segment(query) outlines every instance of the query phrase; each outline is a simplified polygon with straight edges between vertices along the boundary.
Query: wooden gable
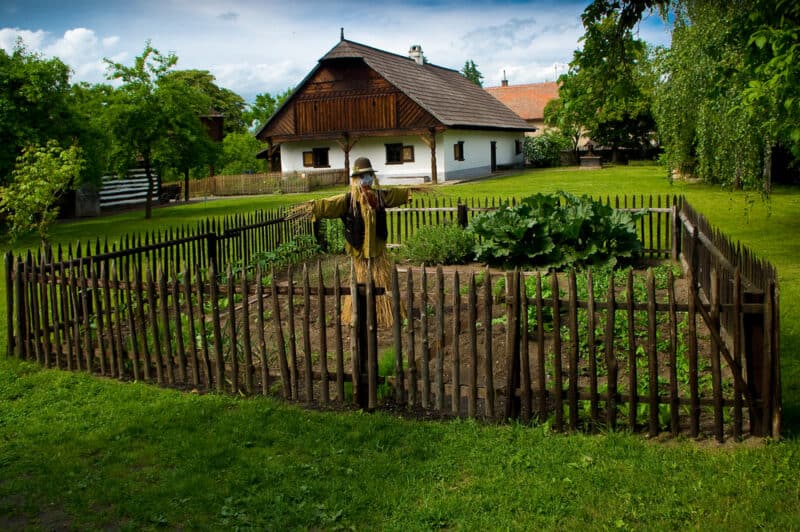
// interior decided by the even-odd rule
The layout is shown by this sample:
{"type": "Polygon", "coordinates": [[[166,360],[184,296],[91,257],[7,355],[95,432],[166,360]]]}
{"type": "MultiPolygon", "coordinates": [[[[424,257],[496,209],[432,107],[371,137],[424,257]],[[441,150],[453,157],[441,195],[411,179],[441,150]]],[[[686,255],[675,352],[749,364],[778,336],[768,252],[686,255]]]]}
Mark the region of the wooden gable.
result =
{"type": "Polygon", "coordinates": [[[433,116],[359,59],[342,59],[322,63],[305,81],[287,104],[259,135],[262,140],[270,139],[274,142],[303,139],[336,138],[345,133],[353,137],[361,134],[380,135],[390,135],[420,133],[440,124],[433,116]]]}

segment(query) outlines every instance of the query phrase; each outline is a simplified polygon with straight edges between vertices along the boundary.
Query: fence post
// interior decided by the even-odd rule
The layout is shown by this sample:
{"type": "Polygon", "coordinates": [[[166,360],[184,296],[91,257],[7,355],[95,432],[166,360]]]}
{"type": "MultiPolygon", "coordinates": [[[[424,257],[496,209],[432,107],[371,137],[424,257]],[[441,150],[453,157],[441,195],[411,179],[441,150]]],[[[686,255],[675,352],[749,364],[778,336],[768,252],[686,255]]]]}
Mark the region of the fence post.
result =
{"type": "Polygon", "coordinates": [[[516,391],[520,384],[521,359],[520,342],[520,307],[519,303],[520,281],[520,269],[515,269],[513,273],[506,273],[506,313],[507,317],[506,332],[507,376],[506,388],[507,397],[505,407],[505,419],[518,418],[521,411],[521,397],[517,396],[516,391]]]}
{"type": "Polygon", "coordinates": [[[7,355],[9,358],[13,355],[14,345],[14,329],[13,331],[14,321],[13,317],[14,301],[13,275],[12,271],[13,257],[12,251],[7,251],[4,257],[6,296],[7,330],[7,355]]]}
{"type": "Polygon", "coordinates": [[[672,260],[678,260],[681,247],[680,248],[681,234],[681,224],[677,204],[673,203],[671,209],[672,235],[671,256],[672,260]]]}
{"type": "Polygon", "coordinates": [[[366,319],[367,307],[366,285],[362,283],[354,284],[351,287],[355,287],[355,293],[351,294],[352,306],[354,313],[354,325],[355,329],[354,333],[358,363],[356,394],[356,400],[359,407],[366,410],[369,405],[369,394],[368,369],[369,365],[368,354],[368,344],[366,319]]]}
{"type": "Polygon", "coordinates": [[[466,228],[468,224],[468,209],[466,204],[460,203],[457,206],[457,220],[459,227],[466,228]]]}
{"type": "Polygon", "coordinates": [[[765,436],[764,425],[766,406],[766,391],[763,387],[764,379],[764,361],[765,357],[764,346],[764,313],[767,309],[764,303],[765,294],[745,291],[743,295],[743,301],[744,305],[753,304],[761,305],[762,309],[761,313],[744,313],[743,318],[744,342],[744,352],[749,391],[753,400],[753,407],[749,409],[750,427],[750,433],[754,436],[765,436]]]}
{"type": "Polygon", "coordinates": [[[208,262],[209,266],[212,264],[218,269],[217,254],[217,235],[214,233],[207,233],[206,237],[206,241],[208,262]]]}

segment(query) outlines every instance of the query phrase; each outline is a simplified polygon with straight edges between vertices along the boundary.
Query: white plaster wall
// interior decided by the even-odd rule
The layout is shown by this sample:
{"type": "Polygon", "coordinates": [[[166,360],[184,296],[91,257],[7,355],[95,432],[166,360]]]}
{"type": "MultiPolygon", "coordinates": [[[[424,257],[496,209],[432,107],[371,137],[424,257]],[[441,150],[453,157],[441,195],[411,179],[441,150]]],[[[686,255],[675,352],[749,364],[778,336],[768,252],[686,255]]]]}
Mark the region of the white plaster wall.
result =
{"type": "Polygon", "coordinates": [[[496,165],[523,165],[523,154],[515,155],[515,140],[523,141],[523,132],[456,130],[449,130],[443,133],[441,140],[437,139],[437,161],[443,161],[444,171],[439,174],[442,181],[451,180],[471,179],[486,176],[491,172],[491,142],[496,141],[496,165]],[[454,145],[460,141],[464,141],[464,161],[459,161],[454,159],[454,145]]]}
{"type": "MultiPolygon", "coordinates": [[[[523,154],[515,155],[515,140],[523,140],[523,133],[495,131],[449,130],[436,136],[437,176],[439,181],[473,179],[489,175],[491,168],[491,141],[497,141],[496,160],[497,165],[523,165],[523,154]],[[464,161],[454,160],[454,146],[459,141],[464,141],[464,161]]],[[[419,183],[431,180],[430,148],[416,135],[408,136],[361,138],[350,151],[350,167],[359,156],[369,158],[382,184],[419,183]],[[414,145],[414,162],[386,165],[386,144],[414,145]]],[[[328,148],[330,168],[344,168],[344,153],[336,141],[303,141],[281,144],[281,163],[283,173],[311,171],[316,169],[303,167],[302,152],[316,148],[328,148]]]]}

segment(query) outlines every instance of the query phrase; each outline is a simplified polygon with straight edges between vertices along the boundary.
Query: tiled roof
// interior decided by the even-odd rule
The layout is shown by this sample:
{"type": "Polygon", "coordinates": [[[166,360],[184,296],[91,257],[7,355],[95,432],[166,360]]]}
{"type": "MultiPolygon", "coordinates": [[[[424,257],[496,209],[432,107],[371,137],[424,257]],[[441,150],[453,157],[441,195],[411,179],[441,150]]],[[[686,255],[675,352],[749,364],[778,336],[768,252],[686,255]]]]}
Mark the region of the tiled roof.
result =
{"type": "Polygon", "coordinates": [[[558,84],[554,81],[541,83],[491,87],[484,90],[513,110],[525,120],[543,120],[544,108],[549,101],[558,97],[558,84]]]}
{"type": "Polygon", "coordinates": [[[459,126],[530,130],[530,126],[510,109],[491,96],[480,87],[467,79],[457,71],[430,64],[418,64],[411,58],[387,52],[348,40],[342,40],[320,59],[320,63],[330,60],[345,58],[360,58],[370,67],[445,125],[451,127],[459,126]]]}

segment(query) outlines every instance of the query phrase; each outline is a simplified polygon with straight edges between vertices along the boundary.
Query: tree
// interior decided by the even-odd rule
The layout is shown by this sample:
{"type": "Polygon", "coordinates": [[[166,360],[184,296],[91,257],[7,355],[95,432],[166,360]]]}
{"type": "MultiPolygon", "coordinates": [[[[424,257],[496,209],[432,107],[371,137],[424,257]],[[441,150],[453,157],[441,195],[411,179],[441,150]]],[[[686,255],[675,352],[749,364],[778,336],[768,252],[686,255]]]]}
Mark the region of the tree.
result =
{"type": "Polygon", "coordinates": [[[90,85],[86,83],[79,83],[71,87],[69,98],[69,103],[71,123],[70,127],[81,148],[83,157],[85,162],[80,182],[99,184],[102,176],[109,171],[109,154],[112,148],[112,137],[109,125],[109,108],[113,95],[114,89],[109,85],[102,84],[90,85]]]}
{"type": "Polygon", "coordinates": [[[470,59],[466,61],[464,66],[462,69],[461,74],[468,79],[480,87],[482,87],[482,81],[483,77],[482,73],[478,70],[477,66],[474,61],[470,59]]]}
{"type": "Polygon", "coordinates": [[[46,241],[49,228],[56,219],[59,211],[56,202],[61,195],[80,175],[84,162],[79,148],[75,145],[63,150],[56,141],[49,141],[46,146],[29,146],[17,159],[11,183],[5,188],[0,187],[0,210],[8,213],[10,224],[10,233],[13,241],[29,232],[36,230],[42,240],[46,241]]]}
{"type": "Polygon", "coordinates": [[[124,83],[115,91],[115,97],[110,112],[110,124],[114,139],[112,154],[113,167],[123,176],[137,159],[141,158],[149,184],[147,194],[145,216],[148,220],[151,216],[153,190],[151,177],[154,164],[185,166],[189,164],[184,158],[205,132],[193,101],[203,101],[203,108],[207,103],[200,93],[189,86],[172,79],[168,75],[177,62],[177,56],[172,53],[163,55],[147,41],[143,53],[135,59],[133,67],[107,60],[110,79],[118,79],[124,83]]]}
{"type": "Polygon", "coordinates": [[[205,96],[204,104],[208,107],[197,111],[201,114],[219,113],[224,116],[224,133],[236,132],[245,130],[249,124],[245,120],[245,114],[246,104],[243,98],[231,90],[219,87],[214,76],[205,70],[175,70],[167,73],[164,77],[164,81],[177,84],[182,84],[191,88],[205,96]]]}
{"type": "Polygon", "coordinates": [[[274,96],[268,93],[264,93],[256,95],[254,102],[244,114],[244,120],[246,125],[252,130],[256,130],[265,124],[272,116],[275,112],[293,93],[293,89],[290,88],[281,93],[274,96]]]}
{"type": "Polygon", "coordinates": [[[616,20],[616,36],[634,27],[645,11],[658,7],[664,19],[674,21],[672,47],[659,58],[659,81],[655,95],[655,115],[667,163],[671,168],[693,173],[705,180],[769,191],[771,154],[775,146],[785,146],[794,154],[796,164],[800,159],[800,48],[800,5],[790,0],[746,0],[732,3],[683,0],[595,0],[583,13],[585,25],[612,17],[616,20]]]}
{"type": "Polygon", "coordinates": [[[593,140],[612,148],[612,159],[617,160],[619,147],[649,147],[652,119],[650,107],[653,82],[654,78],[647,45],[642,40],[634,39],[630,31],[626,30],[619,37],[616,17],[611,15],[601,21],[588,25],[583,39],[583,49],[575,51],[569,72],[559,78],[559,96],[593,140]]]}
{"type": "Polygon", "coordinates": [[[16,160],[26,146],[44,144],[49,140],[57,140],[66,145],[73,143],[73,136],[69,127],[70,123],[68,101],[70,88],[69,83],[69,68],[57,58],[45,59],[27,50],[22,41],[18,40],[10,56],[5,50],[0,49],[0,185],[8,181],[16,160]]]}
{"type": "Polygon", "coordinates": [[[227,135],[223,141],[223,151],[219,162],[221,167],[220,175],[231,175],[264,172],[266,169],[266,162],[256,159],[257,153],[263,149],[262,143],[248,132],[241,132],[227,135]]]}

